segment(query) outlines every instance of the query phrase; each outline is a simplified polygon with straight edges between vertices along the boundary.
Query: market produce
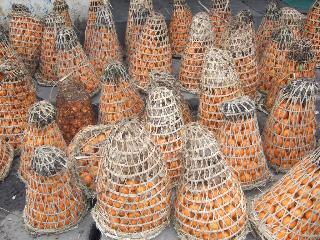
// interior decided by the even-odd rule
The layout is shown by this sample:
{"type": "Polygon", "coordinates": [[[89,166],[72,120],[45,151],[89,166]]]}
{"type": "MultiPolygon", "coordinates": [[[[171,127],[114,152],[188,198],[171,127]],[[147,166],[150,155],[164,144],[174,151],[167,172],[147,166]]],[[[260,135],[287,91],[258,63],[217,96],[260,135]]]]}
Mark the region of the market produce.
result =
{"type": "Polygon", "coordinates": [[[186,0],[174,0],[173,3],[173,12],[171,18],[171,20],[168,27],[169,32],[170,44],[172,49],[172,53],[174,57],[181,57],[187,44],[187,41],[192,21],[192,12],[190,8],[186,2],[186,0]]]}
{"type": "Polygon", "coordinates": [[[36,149],[32,157],[31,174],[30,178],[28,180],[26,190],[26,201],[23,213],[23,219],[27,230],[34,234],[38,234],[59,233],[67,231],[76,226],[82,219],[85,215],[87,210],[87,204],[83,193],[77,186],[67,166],[67,157],[65,153],[58,148],[47,146],[43,146],[36,149]]]}
{"type": "Polygon", "coordinates": [[[55,0],[53,3],[53,12],[60,14],[64,19],[66,26],[71,27],[72,27],[73,24],[71,18],[70,19],[69,7],[65,0],[55,0]]]}
{"type": "Polygon", "coordinates": [[[42,40],[43,32],[43,22],[35,16],[31,14],[30,10],[24,5],[20,4],[12,4],[12,10],[10,14],[9,30],[9,34],[10,44],[19,55],[23,61],[24,64],[28,70],[32,75],[34,74],[38,65],[40,54],[40,48],[42,40]]]}
{"type": "Polygon", "coordinates": [[[72,170],[76,177],[77,182],[80,188],[84,191],[88,198],[94,198],[96,195],[96,186],[99,166],[101,161],[102,155],[102,150],[106,143],[109,138],[110,130],[111,132],[112,126],[110,125],[98,125],[94,126],[89,126],[84,128],[79,132],[76,135],[70,144],[69,143],[68,152],[69,160],[71,161],[70,165],[72,166],[71,170],[72,170]]]}
{"type": "Polygon", "coordinates": [[[131,79],[128,74],[126,67],[122,63],[118,62],[111,62],[106,68],[102,77],[102,89],[100,101],[99,112],[99,124],[113,124],[122,120],[131,118],[136,117],[142,113],[144,107],[144,103],[142,99],[137,90],[133,84],[131,79]]]}
{"type": "Polygon", "coordinates": [[[281,27],[273,33],[271,38],[261,59],[259,67],[259,89],[264,92],[268,93],[275,81],[276,76],[283,71],[285,65],[288,60],[289,49],[293,41],[293,35],[290,29],[286,27],[281,27]]]}
{"type": "Polygon", "coordinates": [[[140,34],[140,36],[136,44],[136,48],[134,53],[129,64],[129,73],[137,87],[145,91],[148,87],[149,83],[149,74],[152,70],[156,70],[171,73],[172,71],[172,56],[167,27],[164,16],[159,13],[152,12],[149,16],[140,34]]]}
{"type": "Polygon", "coordinates": [[[98,77],[102,76],[104,69],[107,65],[114,61],[121,61],[122,59],[121,47],[118,39],[114,21],[111,10],[109,5],[104,5],[97,11],[96,16],[96,20],[94,29],[92,35],[92,48],[87,51],[89,51],[88,55],[91,62],[96,72],[98,77]]]}
{"type": "Polygon", "coordinates": [[[63,17],[57,13],[53,12],[46,17],[41,48],[40,51],[40,61],[39,68],[35,75],[37,82],[41,85],[47,86],[51,86],[58,82],[58,78],[56,70],[57,54],[55,47],[56,38],[59,30],[65,25],[65,21],[63,17]]]}
{"type": "Polygon", "coordinates": [[[295,240],[305,239],[308,240],[315,240],[320,238],[320,204],[319,200],[320,186],[320,161],[320,149],[318,148],[296,165],[279,181],[271,188],[253,200],[251,215],[251,220],[255,230],[262,239],[295,240]]]}
{"type": "Polygon", "coordinates": [[[33,85],[32,79],[29,74],[24,71],[21,67],[21,64],[9,60],[0,65],[0,113],[0,137],[4,139],[14,148],[16,152],[19,152],[21,145],[21,137],[27,125],[27,115],[29,107],[36,101],[36,95],[35,88],[33,85]]]}
{"type": "Polygon", "coordinates": [[[213,47],[207,50],[200,86],[200,94],[199,117],[199,123],[207,128],[214,133],[217,133],[223,123],[223,115],[219,108],[220,104],[225,101],[234,99],[243,95],[239,79],[231,53],[228,51],[213,47]]]}
{"type": "Polygon", "coordinates": [[[178,98],[176,97],[174,89],[167,88],[164,86],[154,86],[149,89],[147,98],[146,111],[146,130],[150,133],[152,141],[159,148],[163,160],[166,164],[170,181],[171,187],[174,187],[180,180],[182,164],[182,144],[181,137],[183,124],[182,109],[178,98]]]}
{"type": "Polygon", "coordinates": [[[239,183],[234,176],[231,169],[227,165],[222,154],[219,149],[218,143],[210,132],[196,123],[192,123],[184,129],[185,134],[184,141],[185,150],[184,159],[184,170],[182,180],[178,187],[175,203],[175,220],[174,225],[178,234],[181,239],[202,239],[206,240],[213,239],[234,239],[245,240],[248,232],[247,223],[248,218],[246,210],[246,201],[242,190],[239,183]]]}
{"type": "Polygon", "coordinates": [[[230,19],[231,20],[232,16],[230,6],[230,0],[212,0],[212,5],[210,10],[209,13],[212,25],[212,29],[214,34],[214,46],[218,48],[220,48],[222,43],[222,37],[224,33],[227,29],[230,19]]]}
{"type": "Polygon", "coordinates": [[[30,107],[28,113],[28,124],[26,128],[23,133],[23,139],[21,148],[20,165],[18,172],[21,179],[26,182],[31,175],[31,167],[32,157],[36,148],[44,145],[57,147],[61,149],[65,150],[67,147],[61,132],[58,126],[55,121],[56,117],[56,110],[54,106],[50,103],[46,101],[37,102],[30,107]]]}
{"type": "Polygon", "coordinates": [[[316,130],[315,105],[316,95],[318,91],[318,86],[316,82],[311,80],[304,79],[302,80],[297,80],[292,82],[281,90],[266,122],[263,134],[263,142],[265,155],[270,165],[278,171],[282,172],[286,172],[303,159],[306,155],[314,150],[316,146],[316,130]]]}
{"type": "Polygon", "coordinates": [[[57,95],[56,99],[57,111],[57,121],[58,125],[62,132],[64,138],[67,144],[71,142],[74,136],[84,127],[95,124],[96,121],[93,110],[90,97],[89,95],[82,85],[78,83],[71,78],[69,78],[59,83],[57,95]]]}
{"type": "Polygon", "coordinates": [[[300,39],[302,35],[304,22],[305,20],[305,15],[304,15],[297,10],[293,8],[287,7],[283,7],[281,10],[280,25],[288,27],[292,32],[294,37],[294,39],[300,39]]]}
{"type": "Polygon", "coordinates": [[[209,47],[213,46],[213,35],[212,28],[209,15],[203,12],[200,12],[193,17],[191,28],[190,30],[188,42],[182,56],[180,68],[179,73],[179,81],[182,87],[187,91],[194,93],[199,93],[199,86],[206,52],[209,47]]]}
{"type": "Polygon", "coordinates": [[[4,141],[4,139],[0,139],[0,182],[4,180],[7,176],[8,175],[13,161],[14,155],[14,151],[10,144],[4,141]]]}
{"type": "Polygon", "coordinates": [[[112,131],[108,145],[104,148],[102,161],[98,177],[97,190],[97,202],[92,212],[92,215],[99,230],[106,236],[115,239],[151,239],[157,236],[169,225],[170,209],[170,198],[171,194],[166,167],[157,148],[151,141],[151,137],[138,120],[133,120],[128,122],[123,122],[115,126],[114,130],[112,131]]]}
{"type": "Polygon", "coordinates": [[[266,107],[269,111],[275,102],[276,98],[280,91],[282,87],[288,84],[292,81],[303,78],[316,78],[316,60],[314,52],[312,50],[312,46],[310,42],[303,39],[301,39],[293,42],[289,50],[288,59],[283,68],[276,76],[269,92],[266,99],[266,107]]]}
{"type": "Polygon", "coordinates": [[[255,103],[246,96],[222,103],[220,109],[224,116],[224,122],[218,135],[218,141],[220,142],[221,150],[229,167],[234,171],[235,175],[241,184],[243,190],[250,190],[257,187],[264,186],[271,176],[269,171],[264,153],[257,119],[255,103]]]}
{"type": "Polygon", "coordinates": [[[73,28],[63,27],[58,32],[56,41],[57,59],[57,74],[59,78],[65,78],[69,76],[72,76],[76,82],[82,84],[89,93],[90,95],[94,95],[99,89],[99,79],[95,72],[94,68],[83,50],[79,42],[76,34],[73,28]]]}

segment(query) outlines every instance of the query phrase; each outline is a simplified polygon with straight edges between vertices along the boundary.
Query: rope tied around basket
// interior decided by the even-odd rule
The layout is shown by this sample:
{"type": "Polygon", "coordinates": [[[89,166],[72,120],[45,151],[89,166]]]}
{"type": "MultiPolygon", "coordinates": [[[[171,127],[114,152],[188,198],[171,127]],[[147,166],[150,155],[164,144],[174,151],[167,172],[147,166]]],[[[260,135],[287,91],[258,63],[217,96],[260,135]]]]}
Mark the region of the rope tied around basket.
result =
{"type": "Polygon", "coordinates": [[[243,96],[234,100],[221,103],[220,107],[220,111],[223,113],[226,118],[235,121],[239,119],[239,117],[242,118],[251,118],[251,117],[254,113],[256,109],[255,103],[248,97],[247,96],[243,96]]]}
{"type": "Polygon", "coordinates": [[[103,75],[100,82],[105,83],[117,85],[123,81],[130,82],[130,78],[131,79],[126,68],[124,64],[118,61],[112,61],[111,63],[107,65],[104,71],[103,75]]]}

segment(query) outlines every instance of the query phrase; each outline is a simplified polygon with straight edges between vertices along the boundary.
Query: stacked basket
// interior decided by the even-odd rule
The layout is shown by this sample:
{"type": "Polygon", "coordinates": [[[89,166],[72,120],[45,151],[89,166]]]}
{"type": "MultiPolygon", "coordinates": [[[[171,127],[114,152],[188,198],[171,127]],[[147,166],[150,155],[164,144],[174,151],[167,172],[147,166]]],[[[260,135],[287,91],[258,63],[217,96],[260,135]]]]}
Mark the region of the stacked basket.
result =
{"type": "Polygon", "coordinates": [[[65,24],[69,27],[73,26],[72,25],[72,23],[69,12],[69,7],[65,0],[55,0],[53,4],[53,12],[54,12],[62,16],[64,19],[65,24]]]}

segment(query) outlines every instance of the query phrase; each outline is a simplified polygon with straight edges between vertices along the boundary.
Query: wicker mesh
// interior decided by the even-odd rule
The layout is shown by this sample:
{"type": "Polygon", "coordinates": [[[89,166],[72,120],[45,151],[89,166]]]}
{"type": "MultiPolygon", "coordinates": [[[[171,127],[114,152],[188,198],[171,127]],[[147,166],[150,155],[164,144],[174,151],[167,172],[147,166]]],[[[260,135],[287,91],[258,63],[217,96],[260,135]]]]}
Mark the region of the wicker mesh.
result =
{"type": "Polygon", "coordinates": [[[292,169],[278,182],[270,189],[256,198],[252,203],[251,220],[256,231],[260,235],[262,239],[276,239],[280,240],[295,239],[303,239],[314,240],[320,238],[320,218],[319,211],[320,201],[319,197],[320,189],[319,185],[320,177],[320,149],[318,148],[292,169]]]}
{"type": "Polygon", "coordinates": [[[287,26],[291,30],[293,34],[295,39],[297,39],[301,38],[302,34],[303,26],[305,20],[305,16],[294,8],[284,7],[281,10],[280,24],[283,26],[287,26]]]}
{"type": "Polygon", "coordinates": [[[69,11],[69,7],[65,0],[55,0],[53,4],[53,12],[57,13],[63,17],[65,22],[66,26],[71,27],[72,27],[72,21],[70,17],[69,11]]]}
{"type": "Polygon", "coordinates": [[[293,41],[293,35],[290,29],[286,27],[282,27],[274,32],[261,60],[261,64],[259,66],[259,79],[260,85],[259,87],[261,91],[268,93],[275,81],[276,76],[282,71],[285,65],[288,60],[289,49],[293,41]]]}
{"type": "Polygon", "coordinates": [[[225,102],[221,104],[221,111],[224,115],[224,123],[221,128],[219,134],[219,141],[221,145],[221,149],[228,164],[233,170],[243,189],[248,190],[265,185],[270,176],[270,175],[264,153],[257,119],[255,103],[246,96],[234,100],[225,102]]]}
{"type": "Polygon", "coordinates": [[[43,146],[36,149],[32,158],[32,165],[31,176],[27,183],[26,196],[26,203],[23,215],[25,225],[27,229],[33,233],[40,234],[64,232],[77,225],[83,218],[87,210],[87,206],[84,194],[82,192],[76,185],[67,166],[67,157],[65,153],[58,148],[46,146],[43,146]]]}
{"type": "Polygon", "coordinates": [[[112,14],[110,5],[105,5],[100,7],[96,14],[96,20],[94,29],[93,29],[91,42],[93,47],[88,50],[88,55],[91,62],[95,69],[98,76],[101,77],[104,69],[107,65],[113,61],[122,61],[122,56],[120,44],[118,39],[115,25],[114,20],[112,14]]]}
{"type": "Polygon", "coordinates": [[[278,171],[284,172],[288,170],[310,152],[314,150],[316,145],[316,139],[315,135],[316,131],[315,104],[315,96],[318,91],[318,87],[314,81],[302,80],[298,80],[291,83],[281,90],[274,106],[267,120],[263,135],[264,152],[270,165],[278,171]]]}
{"type": "Polygon", "coordinates": [[[197,124],[193,123],[188,125],[184,130],[185,134],[184,144],[185,148],[183,174],[183,178],[177,192],[177,197],[175,201],[175,227],[181,239],[235,239],[244,240],[247,234],[247,222],[246,203],[244,195],[240,185],[233,175],[231,169],[227,166],[219,149],[218,143],[210,132],[197,124]]]}
{"type": "Polygon", "coordinates": [[[319,67],[320,59],[320,35],[318,31],[318,30],[320,26],[320,1],[316,0],[314,4],[311,9],[310,9],[305,22],[303,35],[312,42],[313,49],[316,55],[316,58],[317,64],[319,67]]]}
{"type": "Polygon", "coordinates": [[[40,85],[50,86],[55,85],[58,79],[57,72],[56,64],[57,60],[57,53],[55,47],[55,43],[58,32],[65,24],[64,18],[60,15],[52,11],[47,17],[45,21],[45,25],[43,35],[43,39],[40,52],[40,62],[38,72],[34,75],[40,85]]]}
{"type": "Polygon", "coordinates": [[[316,78],[316,61],[314,52],[312,50],[312,46],[310,42],[303,39],[301,39],[293,42],[289,50],[288,60],[285,64],[282,70],[278,73],[274,79],[274,83],[272,85],[271,89],[268,94],[266,100],[266,106],[269,111],[272,107],[281,88],[290,82],[302,78],[316,78]]]}
{"type": "Polygon", "coordinates": [[[182,111],[174,90],[169,89],[164,86],[152,87],[148,92],[146,111],[146,127],[150,134],[153,142],[160,150],[162,154],[162,160],[166,163],[170,180],[171,187],[173,187],[179,182],[181,174],[182,158],[182,149],[181,132],[183,125],[182,111]]]}
{"type": "Polygon", "coordinates": [[[135,83],[140,89],[145,90],[148,88],[149,82],[149,74],[151,70],[155,70],[167,72],[172,73],[172,55],[169,40],[167,26],[164,17],[160,13],[152,12],[148,18],[140,34],[140,37],[136,44],[136,49],[129,65],[129,73],[132,77],[135,83]]]}
{"type": "Polygon", "coordinates": [[[130,0],[130,6],[129,8],[127,24],[125,37],[127,62],[129,63],[131,62],[130,58],[132,57],[135,52],[135,51],[140,34],[146,22],[147,18],[153,10],[153,7],[152,0],[130,0]]]}
{"type": "Polygon", "coordinates": [[[257,58],[259,63],[261,59],[264,54],[264,52],[267,52],[266,48],[268,45],[272,35],[273,31],[279,27],[280,27],[280,23],[281,11],[279,5],[279,4],[274,1],[271,1],[267,7],[265,16],[264,16],[260,25],[257,31],[256,37],[257,49],[257,58]]]}
{"type": "Polygon", "coordinates": [[[70,144],[68,148],[68,155],[71,162],[72,171],[73,171],[76,177],[77,182],[81,189],[84,191],[88,198],[94,198],[96,195],[96,185],[99,165],[100,165],[102,154],[102,149],[105,145],[107,140],[108,140],[111,129],[111,125],[98,125],[96,126],[90,126],[86,127],[79,131],[70,144]]]}
{"type": "Polygon", "coordinates": [[[104,72],[102,79],[102,90],[101,94],[100,103],[99,120],[100,124],[112,124],[120,121],[126,119],[137,116],[142,112],[144,107],[144,103],[138,92],[134,86],[129,76],[126,67],[122,63],[118,62],[113,62],[107,66],[104,72]]]}
{"type": "Polygon", "coordinates": [[[224,33],[227,29],[230,19],[231,20],[232,16],[230,6],[230,0],[212,0],[212,6],[209,13],[211,19],[213,32],[214,34],[214,45],[219,48],[221,47],[222,41],[222,37],[224,33]]]}
{"type": "Polygon", "coordinates": [[[168,28],[169,32],[170,44],[172,49],[172,53],[174,57],[181,57],[187,44],[187,41],[192,21],[192,13],[190,8],[186,2],[185,0],[174,0],[173,11],[170,22],[168,28]]]}
{"type": "Polygon", "coordinates": [[[32,78],[19,67],[15,62],[8,61],[0,65],[0,110],[1,108],[0,117],[0,137],[8,141],[15,150],[20,150],[21,140],[21,136],[27,124],[27,113],[28,109],[36,100],[36,94],[35,89],[32,82],[32,78]]]}
{"type": "Polygon", "coordinates": [[[212,46],[214,41],[213,36],[212,28],[209,15],[203,12],[200,12],[193,17],[192,23],[187,44],[182,57],[179,75],[179,80],[183,88],[187,91],[194,93],[198,93],[201,76],[204,62],[205,54],[208,48],[212,46]]]}
{"type": "Polygon", "coordinates": [[[37,18],[28,11],[26,11],[25,6],[17,5],[13,4],[12,10],[10,14],[9,32],[9,36],[10,42],[12,46],[21,57],[25,65],[32,75],[34,74],[39,61],[40,53],[40,49],[42,40],[43,30],[43,23],[37,18]]]}
{"type": "Polygon", "coordinates": [[[75,81],[84,85],[86,89],[90,94],[90,95],[94,95],[98,90],[99,86],[99,79],[96,74],[93,67],[82,48],[78,40],[77,36],[75,32],[72,28],[64,27],[58,31],[56,42],[57,56],[57,74],[59,78],[63,78],[71,74],[75,81]]]}
{"type": "Polygon", "coordinates": [[[230,52],[213,47],[208,50],[205,60],[203,72],[201,80],[200,91],[199,122],[213,132],[217,132],[223,123],[223,115],[220,111],[219,106],[222,102],[242,96],[242,90],[239,83],[239,78],[235,68],[235,65],[230,52]]]}
{"type": "Polygon", "coordinates": [[[114,239],[150,239],[156,236],[169,224],[170,206],[170,198],[171,192],[169,186],[167,171],[156,146],[151,141],[151,137],[144,129],[143,125],[136,120],[122,123],[116,126],[111,135],[109,143],[103,152],[103,157],[98,177],[97,190],[97,204],[91,213],[98,227],[105,235],[114,239]]]}
{"type": "Polygon", "coordinates": [[[21,151],[19,173],[21,180],[26,181],[31,175],[31,160],[33,155],[36,148],[44,145],[49,146],[54,146],[62,149],[66,149],[66,144],[60,131],[55,121],[56,115],[56,110],[53,105],[46,101],[41,101],[34,104],[29,108],[28,115],[28,125],[24,131],[22,144],[21,151]]]}
{"type": "Polygon", "coordinates": [[[254,27],[252,14],[248,10],[244,10],[239,12],[234,21],[231,22],[231,25],[228,31],[226,31],[226,36],[222,45],[223,49],[230,51],[234,59],[237,71],[239,75],[240,81],[244,94],[248,95],[253,99],[255,99],[257,89],[258,85],[258,66],[256,56],[256,48],[254,27]]]}
{"type": "Polygon", "coordinates": [[[106,4],[107,5],[109,5],[109,0],[89,0],[89,6],[87,19],[87,23],[85,32],[84,49],[84,50],[88,55],[90,51],[96,47],[92,44],[93,39],[93,35],[95,31],[97,13],[102,6],[106,4]]]}
{"type": "Polygon", "coordinates": [[[84,127],[95,124],[95,118],[92,105],[91,100],[89,95],[83,86],[75,81],[71,78],[59,83],[57,95],[56,99],[57,107],[57,121],[58,125],[62,132],[65,141],[69,144],[78,131],[84,127]]]}
{"type": "Polygon", "coordinates": [[[14,151],[10,144],[5,141],[4,139],[0,139],[0,182],[4,180],[7,176],[8,175],[13,161],[14,155],[14,151]]]}

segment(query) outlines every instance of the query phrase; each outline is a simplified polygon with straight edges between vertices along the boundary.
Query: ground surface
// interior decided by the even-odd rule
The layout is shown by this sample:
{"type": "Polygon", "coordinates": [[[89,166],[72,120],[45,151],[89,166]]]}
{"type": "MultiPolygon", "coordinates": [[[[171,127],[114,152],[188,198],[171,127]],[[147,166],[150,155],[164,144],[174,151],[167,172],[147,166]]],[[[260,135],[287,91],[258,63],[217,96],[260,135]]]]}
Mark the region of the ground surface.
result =
{"type": "MultiPolygon", "coordinates": [[[[19,160],[20,159],[16,157],[9,175],[4,182],[0,183],[0,240],[29,240],[33,239],[46,240],[44,239],[51,240],[57,239],[62,240],[84,240],[88,239],[88,232],[92,222],[93,221],[89,214],[80,225],[78,228],[67,233],[53,236],[33,237],[26,232],[23,225],[21,216],[25,201],[25,191],[24,184],[17,178],[17,171],[19,160]]],[[[265,0],[246,0],[248,1],[232,0],[232,9],[235,14],[242,9],[250,9],[254,17],[257,26],[260,22],[267,1],[265,0]]],[[[123,43],[127,14],[128,4],[129,0],[111,0],[114,7],[114,13],[120,40],[123,43]]],[[[51,88],[46,88],[38,87],[37,90],[39,98],[47,99],[55,103],[55,89],[51,94],[51,88]]],[[[168,20],[171,9],[167,1],[155,0],[155,8],[165,15],[168,20]]],[[[179,239],[172,227],[162,233],[157,239],[160,240],[168,240],[179,239]]],[[[195,13],[203,9],[196,0],[187,0],[195,13]]],[[[192,95],[188,94],[184,96],[195,108],[197,104],[197,99],[192,95]]],[[[263,127],[266,116],[262,113],[258,113],[261,130],[263,127]]],[[[260,193],[260,190],[247,192],[246,195],[249,199],[256,196],[260,193]]],[[[76,26],[80,33],[84,31],[85,25],[84,23],[76,23],[76,26]]],[[[174,61],[174,66],[176,73],[179,66],[179,61],[174,61]]],[[[94,104],[98,103],[99,98],[98,96],[93,99],[94,104]]],[[[207,6],[209,6],[209,0],[203,0],[202,2],[207,6]]],[[[256,239],[250,233],[246,239],[256,239]]],[[[316,104],[318,112],[320,108],[320,104],[316,104]]],[[[268,188],[273,184],[268,184],[266,188],[268,188]]],[[[80,34],[81,39],[84,37],[80,34]]],[[[280,175],[275,178],[279,179],[280,175]]],[[[265,188],[261,188],[262,192],[265,188]]]]}

